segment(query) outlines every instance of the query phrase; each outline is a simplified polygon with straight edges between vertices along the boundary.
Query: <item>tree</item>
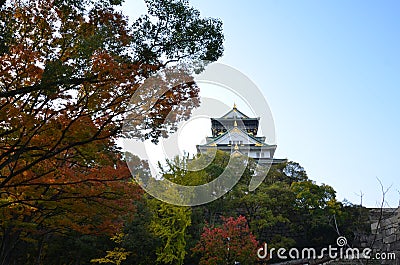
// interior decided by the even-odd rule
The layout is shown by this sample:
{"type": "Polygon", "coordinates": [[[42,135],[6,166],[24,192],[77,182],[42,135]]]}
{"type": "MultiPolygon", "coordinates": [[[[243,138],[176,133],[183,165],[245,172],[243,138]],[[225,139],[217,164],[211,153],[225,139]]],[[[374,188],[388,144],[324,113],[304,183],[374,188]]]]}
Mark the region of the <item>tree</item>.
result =
{"type": "MultiPolygon", "coordinates": [[[[237,184],[224,196],[206,205],[196,207],[192,215],[193,225],[188,230],[193,238],[199,238],[198,229],[206,221],[212,225],[220,224],[219,220],[220,216],[245,216],[251,232],[261,241],[268,242],[269,246],[277,248],[282,247],[302,246],[311,243],[315,246],[323,246],[326,242],[330,242],[335,239],[335,231],[332,225],[334,215],[338,216],[342,210],[340,204],[336,201],[334,189],[327,185],[318,185],[308,179],[305,170],[298,163],[290,162],[272,165],[265,179],[255,191],[249,191],[249,183],[254,174],[256,163],[250,159],[246,169],[237,184]]],[[[230,154],[217,152],[215,159],[203,170],[181,174],[180,178],[173,178],[180,183],[193,184],[204,183],[218,176],[225,168],[230,154]]]]}
{"type": "Polygon", "coordinates": [[[296,199],[293,207],[296,214],[293,218],[293,220],[297,225],[298,230],[303,231],[304,235],[302,242],[298,242],[301,246],[312,244],[316,246],[322,246],[328,244],[336,239],[337,236],[334,227],[334,217],[341,214],[343,210],[341,204],[336,199],[336,191],[330,186],[325,184],[317,185],[313,180],[307,180],[300,182],[293,182],[291,185],[291,189],[294,193],[296,199]]]}
{"type": "Polygon", "coordinates": [[[258,243],[255,237],[250,231],[245,216],[240,216],[236,219],[232,217],[226,218],[222,217],[223,223],[222,227],[204,227],[204,231],[196,247],[192,249],[193,252],[201,254],[200,264],[237,264],[236,261],[243,265],[250,264],[254,264],[257,260],[257,249],[258,243]]]}
{"type": "MultiPolygon", "coordinates": [[[[308,247],[323,248],[337,239],[336,228],[349,234],[349,230],[343,228],[343,225],[352,221],[353,209],[347,209],[336,200],[336,194],[333,188],[325,184],[319,185],[308,178],[305,169],[295,162],[290,162],[272,165],[265,179],[255,191],[249,191],[249,183],[255,173],[256,167],[255,161],[250,159],[238,183],[227,193],[218,199],[207,204],[192,207],[191,214],[191,224],[186,230],[187,235],[186,240],[187,250],[200,255],[186,255],[185,262],[189,264],[197,264],[204,255],[203,263],[207,262],[224,263],[225,259],[209,258],[205,253],[204,244],[199,252],[199,241],[203,240],[205,223],[210,235],[213,228],[223,227],[220,216],[229,216],[233,218],[244,215],[250,232],[261,242],[268,242],[268,246],[275,248],[286,247],[308,247]]],[[[163,169],[163,177],[176,183],[186,185],[201,185],[217,178],[226,167],[230,158],[229,153],[217,151],[213,159],[206,157],[204,161],[213,161],[205,164],[202,157],[189,160],[185,158],[176,158],[167,162],[167,167],[163,169]],[[190,171],[191,167],[199,169],[198,165],[207,165],[200,170],[190,171]]],[[[223,250],[217,243],[208,249],[223,250]]],[[[227,254],[220,252],[222,256],[227,254]]],[[[240,160],[244,158],[235,157],[240,160]]]]}
{"type": "MultiPolygon", "coordinates": [[[[92,8],[71,0],[63,2],[44,1],[20,1],[2,7],[0,20],[8,32],[12,32],[11,37],[3,40],[6,52],[1,55],[1,96],[0,114],[2,122],[0,129],[1,144],[0,163],[0,189],[15,185],[14,179],[41,163],[55,158],[69,160],[78,165],[91,159],[75,150],[90,143],[108,139],[111,146],[116,137],[122,136],[121,129],[124,114],[136,106],[129,106],[129,100],[143,80],[172,61],[184,58],[194,58],[214,60],[222,54],[221,22],[213,19],[201,19],[197,11],[187,6],[187,2],[175,1],[148,1],[150,13],[156,21],[151,23],[149,16],[143,16],[135,22],[132,30],[128,25],[127,19],[121,14],[114,10],[114,6],[106,1],[94,1],[92,8]]],[[[147,129],[139,136],[155,140],[167,132],[168,122],[164,122],[165,118],[174,106],[186,100],[193,105],[187,109],[176,108],[176,120],[168,120],[173,124],[187,118],[190,113],[190,109],[197,106],[198,87],[193,82],[174,87],[160,98],[157,103],[147,114],[147,129]]],[[[29,178],[25,176],[24,182],[30,182],[29,178]]],[[[153,96],[149,90],[148,97],[153,96]]]]}
{"type": "MultiPolygon", "coordinates": [[[[1,234],[0,264],[8,263],[21,240],[44,240],[49,233],[67,233],[71,231],[87,234],[105,233],[112,234],[119,230],[122,223],[121,212],[128,213],[133,210],[132,203],[141,193],[137,186],[128,184],[130,174],[114,143],[117,138],[123,136],[121,131],[124,115],[129,111],[140,111],[140,107],[130,105],[129,101],[145,78],[174,62],[186,59],[201,59],[216,60],[222,53],[221,21],[200,18],[198,11],[188,6],[187,1],[145,1],[149,6],[149,16],[142,16],[130,27],[127,18],[114,8],[123,1],[113,0],[94,0],[88,1],[66,0],[10,0],[0,4],[0,193],[1,234]]],[[[141,115],[146,115],[146,128],[138,137],[154,139],[166,135],[174,124],[187,118],[192,108],[198,106],[198,88],[194,82],[184,84],[173,87],[160,97],[154,107],[141,115]],[[176,112],[175,119],[164,122],[165,118],[172,109],[176,112]],[[178,106],[183,102],[188,102],[188,110],[178,106]]],[[[39,248],[38,263],[44,250],[39,248]]],[[[152,97],[152,91],[148,91],[147,97],[152,97]]]]}
{"type": "Polygon", "coordinates": [[[186,254],[186,229],[191,223],[191,211],[190,207],[177,206],[169,204],[153,199],[151,203],[154,214],[149,227],[153,234],[161,239],[162,245],[157,250],[157,261],[161,264],[173,264],[182,265],[186,254]]]}
{"type": "Polygon", "coordinates": [[[154,263],[157,258],[156,251],[161,247],[162,241],[160,238],[152,233],[150,225],[154,215],[154,209],[148,205],[152,203],[148,200],[147,196],[143,196],[141,199],[135,202],[136,210],[134,214],[133,220],[127,223],[124,228],[125,236],[121,245],[132,253],[127,258],[126,264],[130,264],[145,265],[154,263]]]}
{"type": "Polygon", "coordinates": [[[335,200],[335,193],[336,193],[332,187],[323,183],[321,186],[310,180],[305,181],[292,183],[291,188],[295,192],[296,196],[296,201],[297,207],[305,209],[317,209],[324,208],[329,205],[329,202],[335,200]]]}
{"type": "MultiPolygon", "coordinates": [[[[102,264],[103,263],[109,263],[119,265],[128,257],[131,253],[124,248],[122,247],[116,247],[112,250],[108,251],[105,257],[104,258],[92,259],[91,262],[96,263],[102,264]]],[[[118,233],[110,239],[114,241],[114,242],[118,244],[122,243],[124,235],[124,233],[118,233]]]]}

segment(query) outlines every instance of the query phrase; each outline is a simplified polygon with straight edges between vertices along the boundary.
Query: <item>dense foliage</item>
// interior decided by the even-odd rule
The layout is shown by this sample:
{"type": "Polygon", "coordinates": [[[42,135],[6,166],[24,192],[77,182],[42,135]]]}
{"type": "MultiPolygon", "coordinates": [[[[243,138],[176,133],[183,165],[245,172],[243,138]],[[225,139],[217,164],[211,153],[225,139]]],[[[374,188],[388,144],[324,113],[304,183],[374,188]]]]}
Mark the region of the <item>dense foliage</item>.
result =
{"type": "MultiPolygon", "coordinates": [[[[363,208],[337,202],[332,186],[314,183],[299,164],[290,162],[273,166],[263,183],[253,192],[248,191],[248,184],[254,174],[255,164],[251,160],[240,181],[231,191],[212,203],[194,207],[180,207],[166,204],[148,196],[131,179],[131,175],[119,150],[115,146],[116,138],[124,136],[121,131],[124,114],[132,111],[147,117],[145,123],[138,124],[138,137],[155,141],[160,137],[167,135],[177,123],[189,117],[191,110],[199,105],[197,85],[193,82],[173,87],[160,97],[154,107],[143,113],[140,106],[129,106],[129,100],[146,78],[171,63],[182,62],[190,69],[190,62],[197,59],[215,61],[222,55],[222,24],[218,19],[200,17],[200,13],[185,1],[171,0],[146,0],[149,12],[130,25],[126,16],[116,10],[121,0],[0,0],[0,250],[0,265],[13,264],[214,264],[238,262],[249,265],[255,262],[255,248],[264,242],[273,247],[310,246],[323,247],[334,242],[339,230],[351,239],[364,230],[363,208]],[[165,118],[172,109],[176,115],[167,122],[165,118]]],[[[230,155],[218,151],[214,161],[203,170],[194,172],[178,168],[189,160],[176,158],[164,170],[164,178],[186,185],[197,185],[214,179],[225,169],[230,155]]],[[[152,97],[152,91],[145,91],[143,102],[152,97]]],[[[165,191],[170,196],[176,196],[173,190],[165,191]]]]}
{"type": "MultiPolygon", "coordinates": [[[[205,205],[191,207],[191,224],[186,229],[186,248],[187,252],[184,264],[233,264],[237,260],[244,264],[254,264],[257,247],[266,242],[270,248],[313,247],[319,249],[336,244],[336,240],[339,235],[344,235],[349,239],[349,243],[357,243],[356,236],[368,233],[368,224],[366,209],[362,207],[338,202],[334,190],[331,186],[324,184],[319,185],[309,179],[304,169],[298,163],[290,162],[273,165],[263,183],[254,191],[250,192],[248,186],[257,166],[251,159],[241,179],[232,190],[219,199],[205,205]],[[230,247],[229,256],[227,251],[228,241],[229,237],[234,247],[230,247]],[[241,237],[236,237],[237,229],[242,230],[241,237]]],[[[188,185],[197,185],[208,182],[218,176],[226,166],[230,158],[228,153],[218,151],[216,156],[212,163],[202,170],[191,172],[184,165],[193,162],[186,159],[177,159],[168,163],[168,168],[164,170],[164,177],[178,183],[188,185]]],[[[162,222],[158,215],[158,222],[162,222]]]]}
{"type": "Polygon", "coordinates": [[[253,264],[258,260],[257,255],[258,243],[254,235],[250,232],[245,216],[240,216],[236,219],[232,217],[226,218],[222,217],[223,223],[221,227],[204,227],[204,230],[198,243],[193,249],[193,253],[199,253],[201,258],[199,264],[204,265],[229,264],[238,264],[249,265],[253,264]]]}
{"type": "MultiPolygon", "coordinates": [[[[221,56],[223,38],[220,21],[212,18],[201,18],[199,12],[184,1],[147,0],[149,14],[141,17],[131,25],[126,17],[115,8],[123,1],[115,0],[9,0],[0,2],[0,264],[82,264],[102,255],[103,250],[108,250],[108,238],[120,232],[124,225],[132,221],[137,203],[143,195],[142,190],[131,181],[131,175],[114,141],[122,135],[123,116],[128,112],[146,116],[146,122],[136,126],[145,126],[147,130],[136,130],[138,137],[155,140],[169,133],[176,123],[189,117],[192,109],[198,105],[198,88],[193,81],[172,87],[158,99],[156,104],[144,113],[140,107],[129,105],[130,99],[147,77],[172,63],[184,61],[187,66],[191,60],[201,59],[214,61],[221,56]],[[164,120],[171,110],[176,114],[173,119],[164,120]],[[187,102],[188,107],[182,108],[180,102],[187,102]]],[[[152,96],[151,90],[142,92],[144,101],[152,96]]]]}

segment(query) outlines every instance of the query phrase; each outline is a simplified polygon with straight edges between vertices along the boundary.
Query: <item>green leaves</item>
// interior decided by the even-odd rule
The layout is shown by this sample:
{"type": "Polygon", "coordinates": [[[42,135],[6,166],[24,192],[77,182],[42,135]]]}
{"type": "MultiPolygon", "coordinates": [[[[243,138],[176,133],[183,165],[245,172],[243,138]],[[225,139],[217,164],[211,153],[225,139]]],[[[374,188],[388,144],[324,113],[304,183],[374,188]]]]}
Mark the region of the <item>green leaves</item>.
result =
{"type": "Polygon", "coordinates": [[[205,18],[200,18],[200,14],[196,9],[189,7],[188,2],[174,0],[170,1],[152,0],[148,0],[147,3],[149,13],[152,18],[148,16],[143,16],[136,21],[133,26],[134,46],[138,57],[149,63],[154,63],[156,59],[162,57],[167,58],[161,64],[165,64],[178,58],[190,60],[205,60],[214,61],[222,55],[223,51],[223,46],[222,23],[219,19],[205,18]]]}
{"type": "Polygon", "coordinates": [[[157,249],[157,261],[166,264],[175,264],[182,265],[186,254],[186,229],[191,223],[191,211],[190,207],[183,207],[172,205],[153,199],[151,202],[151,207],[153,211],[153,216],[149,228],[154,234],[156,236],[160,238],[162,242],[162,246],[157,249]]]}
{"type": "Polygon", "coordinates": [[[334,189],[330,186],[323,184],[320,186],[316,184],[312,181],[308,180],[309,181],[297,182],[292,183],[291,188],[294,192],[296,194],[296,198],[297,206],[301,208],[308,209],[322,209],[328,206],[328,202],[335,199],[335,193],[334,189]]]}

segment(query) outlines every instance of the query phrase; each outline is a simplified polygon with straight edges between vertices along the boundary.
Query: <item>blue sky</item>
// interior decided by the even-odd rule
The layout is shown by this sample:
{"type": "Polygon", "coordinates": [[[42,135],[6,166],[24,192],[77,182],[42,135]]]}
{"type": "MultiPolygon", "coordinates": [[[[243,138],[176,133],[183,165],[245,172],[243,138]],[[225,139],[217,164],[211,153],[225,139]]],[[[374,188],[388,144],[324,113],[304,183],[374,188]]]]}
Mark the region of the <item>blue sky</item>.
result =
{"type": "MultiPolygon", "coordinates": [[[[363,193],[363,205],[374,207],[382,200],[378,177],[386,188],[392,186],[386,197],[389,206],[397,207],[400,199],[400,174],[397,168],[400,164],[400,104],[400,1],[332,1],[289,1],[267,0],[263,1],[193,0],[189,3],[201,11],[202,16],[220,18],[224,23],[225,47],[224,55],[219,61],[240,70],[256,83],[263,92],[271,108],[275,122],[278,148],[275,156],[298,162],[307,170],[309,177],[315,181],[333,186],[340,200],[347,199],[355,203],[361,202],[358,194],[363,193]]],[[[142,0],[127,0],[123,7],[124,13],[132,17],[147,11],[142,0]]]]}

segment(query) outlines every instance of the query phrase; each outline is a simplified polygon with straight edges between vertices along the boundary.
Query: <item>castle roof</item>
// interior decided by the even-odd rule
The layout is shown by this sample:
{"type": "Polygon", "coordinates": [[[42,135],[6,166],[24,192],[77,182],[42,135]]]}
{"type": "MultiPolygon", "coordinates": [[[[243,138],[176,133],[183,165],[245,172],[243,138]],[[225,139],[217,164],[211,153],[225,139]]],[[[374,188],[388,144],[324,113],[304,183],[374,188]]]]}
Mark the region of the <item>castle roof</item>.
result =
{"type": "Polygon", "coordinates": [[[234,106],[232,110],[231,110],[227,113],[220,118],[222,119],[249,119],[249,117],[237,109],[236,104],[234,104],[234,106]]]}

